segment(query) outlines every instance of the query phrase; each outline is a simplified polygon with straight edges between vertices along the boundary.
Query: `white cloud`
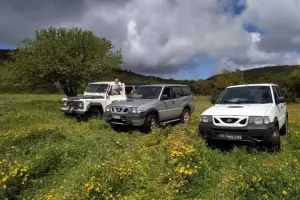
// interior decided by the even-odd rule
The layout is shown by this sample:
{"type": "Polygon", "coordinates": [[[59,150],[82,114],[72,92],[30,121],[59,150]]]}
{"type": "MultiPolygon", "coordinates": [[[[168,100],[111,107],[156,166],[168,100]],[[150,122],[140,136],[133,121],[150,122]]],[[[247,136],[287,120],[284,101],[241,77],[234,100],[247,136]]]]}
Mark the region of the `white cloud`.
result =
{"type": "MultiPolygon", "coordinates": [[[[299,64],[299,56],[296,51],[300,44],[300,1],[292,0],[272,0],[272,2],[260,0],[245,0],[235,1],[241,4],[247,4],[246,10],[238,17],[222,10],[226,4],[230,4],[235,0],[134,0],[112,1],[94,1],[82,0],[80,13],[80,17],[72,19],[71,14],[75,16],[76,12],[65,16],[55,17],[41,9],[37,14],[41,22],[32,21],[32,15],[23,19],[13,18],[13,22],[9,24],[13,27],[5,26],[6,21],[0,21],[1,27],[7,27],[7,33],[0,33],[0,40],[11,37],[20,38],[18,34],[31,32],[35,29],[49,25],[76,26],[93,30],[97,35],[107,37],[115,43],[117,48],[122,48],[125,63],[129,69],[133,69],[137,72],[157,74],[161,73],[172,74],[181,66],[185,64],[196,65],[195,57],[207,57],[215,60],[214,71],[216,72],[225,67],[231,69],[238,68],[242,69],[273,64],[299,64]],[[242,26],[246,23],[256,24],[265,34],[246,32],[242,26]],[[22,30],[16,31],[18,23],[23,23],[22,30]],[[49,14],[45,17],[43,13],[49,14]],[[42,20],[47,16],[47,20],[42,20]],[[14,34],[9,33],[14,30],[14,34]]],[[[0,9],[0,13],[8,17],[13,9],[8,13],[0,9]]],[[[77,6],[74,11],[79,12],[77,6]]],[[[8,8],[9,1],[6,2],[8,8]]]]}

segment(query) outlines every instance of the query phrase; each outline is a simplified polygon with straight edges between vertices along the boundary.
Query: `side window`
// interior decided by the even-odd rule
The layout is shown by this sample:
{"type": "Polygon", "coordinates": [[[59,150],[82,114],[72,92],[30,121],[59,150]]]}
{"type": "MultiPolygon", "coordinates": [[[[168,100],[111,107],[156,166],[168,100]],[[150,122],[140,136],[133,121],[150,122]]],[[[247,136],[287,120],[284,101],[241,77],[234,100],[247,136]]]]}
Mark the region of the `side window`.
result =
{"type": "Polygon", "coordinates": [[[190,90],[187,86],[183,86],[182,88],[183,92],[183,96],[187,96],[191,95],[191,91],[190,90]]]}
{"type": "Polygon", "coordinates": [[[184,96],[184,94],[182,88],[178,86],[176,86],[172,87],[172,88],[175,98],[180,98],[184,96]]]}
{"type": "Polygon", "coordinates": [[[125,94],[128,95],[132,92],[133,88],[132,86],[126,86],[125,89],[125,94]]]}
{"type": "Polygon", "coordinates": [[[275,87],[273,85],[272,88],[274,94],[274,98],[275,100],[278,96],[279,98],[278,93],[275,87]]]}
{"type": "Polygon", "coordinates": [[[172,93],[173,95],[172,90],[170,87],[165,87],[163,92],[162,95],[162,100],[168,100],[172,99],[173,96],[172,93]]]}
{"type": "Polygon", "coordinates": [[[283,93],[282,93],[280,88],[277,86],[275,87],[277,92],[278,92],[279,97],[283,97],[283,93]]]}

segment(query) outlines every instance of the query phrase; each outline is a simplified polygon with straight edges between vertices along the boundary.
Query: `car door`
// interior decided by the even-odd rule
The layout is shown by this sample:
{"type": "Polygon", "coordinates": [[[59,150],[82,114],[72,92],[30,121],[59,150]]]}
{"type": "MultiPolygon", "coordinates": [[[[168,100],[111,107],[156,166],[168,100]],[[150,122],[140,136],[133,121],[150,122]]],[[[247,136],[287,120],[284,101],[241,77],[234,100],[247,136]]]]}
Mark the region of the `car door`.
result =
{"type": "Polygon", "coordinates": [[[161,103],[159,112],[160,116],[160,121],[164,121],[171,120],[176,118],[177,110],[176,112],[177,107],[174,100],[174,95],[171,87],[164,87],[160,100],[160,104],[161,103]]]}
{"type": "MultiPolygon", "coordinates": [[[[280,111],[281,117],[280,122],[281,120],[280,128],[282,124],[283,126],[285,122],[287,108],[286,103],[287,102],[283,102],[279,104],[278,104],[280,111]]],[[[278,87],[280,86],[275,86],[275,88],[277,92],[279,97],[284,97],[284,96],[280,88],[278,87]]]]}
{"type": "MultiPolygon", "coordinates": [[[[279,128],[281,128],[284,124],[285,118],[286,112],[285,114],[286,108],[286,102],[278,103],[278,105],[275,101],[276,105],[276,107],[278,112],[276,113],[278,113],[277,117],[278,115],[279,128]]],[[[274,99],[276,99],[278,97],[282,97],[282,95],[280,91],[279,90],[278,86],[272,86],[273,91],[274,95],[274,99]]]]}
{"type": "Polygon", "coordinates": [[[176,112],[176,118],[180,117],[181,115],[186,102],[182,88],[179,86],[172,86],[173,96],[174,94],[175,107],[174,112],[176,112]]]}

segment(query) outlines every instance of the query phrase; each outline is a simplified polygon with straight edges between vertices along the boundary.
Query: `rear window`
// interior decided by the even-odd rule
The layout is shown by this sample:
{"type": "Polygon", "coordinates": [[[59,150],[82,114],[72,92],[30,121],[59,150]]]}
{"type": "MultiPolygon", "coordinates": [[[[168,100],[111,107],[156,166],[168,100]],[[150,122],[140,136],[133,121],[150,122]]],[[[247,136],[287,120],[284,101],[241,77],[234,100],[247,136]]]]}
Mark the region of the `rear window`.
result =
{"type": "Polygon", "coordinates": [[[182,86],[184,87],[181,87],[183,91],[183,95],[186,96],[187,96],[191,95],[191,91],[190,90],[187,86],[182,86]]]}

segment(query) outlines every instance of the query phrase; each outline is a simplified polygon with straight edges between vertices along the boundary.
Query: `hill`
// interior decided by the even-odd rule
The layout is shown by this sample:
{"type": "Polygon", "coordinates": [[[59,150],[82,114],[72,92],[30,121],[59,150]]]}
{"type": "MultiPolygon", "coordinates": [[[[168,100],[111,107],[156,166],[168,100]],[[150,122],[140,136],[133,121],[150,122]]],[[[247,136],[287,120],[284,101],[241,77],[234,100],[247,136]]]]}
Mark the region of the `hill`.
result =
{"type": "MultiPolygon", "coordinates": [[[[300,69],[300,66],[296,65],[285,65],[281,66],[269,66],[258,68],[251,69],[247,70],[243,70],[244,79],[247,81],[250,81],[257,80],[263,77],[271,76],[282,77],[287,76],[297,69],[300,69]]],[[[216,80],[217,77],[221,75],[219,74],[217,75],[215,75],[208,78],[205,80],[216,80]]]]}
{"type": "MultiPolygon", "coordinates": [[[[297,73],[300,73],[300,66],[290,66],[286,65],[284,66],[269,66],[265,67],[233,72],[225,74],[219,74],[208,78],[204,80],[183,80],[165,79],[157,77],[138,74],[131,71],[123,70],[115,70],[106,74],[104,74],[100,77],[97,77],[97,81],[102,81],[113,80],[117,78],[124,82],[137,82],[149,84],[154,83],[174,83],[187,84],[195,95],[218,95],[222,89],[229,85],[245,83],[257,83],[270,82],[279,84],[290,101],[295,101],[300,96],[299,83],[297,73]]],[[[0,81],[2,83],[0,91],[5,92],[28,92],[43,91],[43,93],[56,93],[60,92],[55,84],[42,85],[38,84],[38,88],[20,88],[15,82],[11,83],[6,77],[10,75],[5,76],[1,76],[0,81]]],[[[14,50],[8,50],[2,49],[0,52],[0,74],[9,74],[9,70],[4,67],[3,61],[9,60],[9,53],[14,50]]],[[[81,90],[86,86],[82,85],[81,90]]]]}
{"type": "MultiPolygon", "coordinates": [[[[282,66],[269,66],[258,68],[251,69],[242,71],[244,76],[245,81],[253,81],[261,79],[263,77],[271,76],[282,77],[287,76],[296,69],[300,69],[300,66],[296,65],[284,65],[282,66]]],[[[184,82],[188,84],[195,81],[184,80],[164,79],[159,77],[151,76],[147,76],[130,71],[126,70],[117,70],[112,73],[111,73],[99,78],[105,80],[110,79],[114,79],[114,77],[118,77],[121,80],[131,81],[135,81],[149,83],[180,83],[184,82]]],[[[9,58],[9,53],[15,50],[4,49],[0,49],[0,61],[3,60],[8,60],[9,58]]],[[[214,81],[221,74],[217,74],[217,75],[212,76],[204,80],[210,81],[214,81]]],[[[200,81],[202,81],[201,78],[200,81]]]]}

